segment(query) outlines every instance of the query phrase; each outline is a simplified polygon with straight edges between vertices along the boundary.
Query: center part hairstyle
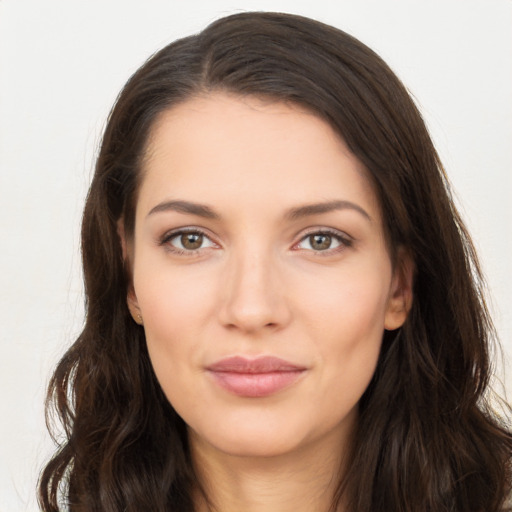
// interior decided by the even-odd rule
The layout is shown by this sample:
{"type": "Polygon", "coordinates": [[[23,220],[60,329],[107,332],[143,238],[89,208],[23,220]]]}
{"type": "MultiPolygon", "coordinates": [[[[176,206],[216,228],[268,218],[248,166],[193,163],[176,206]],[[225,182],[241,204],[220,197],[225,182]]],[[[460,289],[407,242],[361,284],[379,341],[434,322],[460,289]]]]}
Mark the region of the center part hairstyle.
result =
{"type": "Polygon", "coordinates": [[[350,512],[496,512],[502,509],[510,487],[512,442],[509,426],[495,416],[488,405],[489,351],[494,331],[483,300],[480,269],[471,241],[450,196],[447,180],[423,120],[404,86],[379,56],[356,39],[328,25],[299,16],[274,13],[242,13],[217,20],[199,34],[176,41],[152,56],[128,81],[110,114],[83,215],[82,248],[87,314],[83,331],[61,360],[50,382],[47,405],[48,421],[57,416],[64,428],[65,438],[40,475],[39,498],[42,511],[193,512],[192,490],[197,486],[189,451],[185,424],[163,394],[150,363],[143,328],[133,321],[125,304],[130,280],[116,226],[121,219],[128,239],[133,237],[137,194],[143,175],[141,170],[150,132],[160,114],[191,98],[216,92],[300,105],[329,123],[355,156],[364,164],[380,203],[391,259],[396,262],[397,249],[405,250],[415,263],[414,300],[409,316],[400,331],[385,332],[377,370],[359,405],[360,417],[346,472],[333,499],[333,511],[342,497],[350,512]]]}

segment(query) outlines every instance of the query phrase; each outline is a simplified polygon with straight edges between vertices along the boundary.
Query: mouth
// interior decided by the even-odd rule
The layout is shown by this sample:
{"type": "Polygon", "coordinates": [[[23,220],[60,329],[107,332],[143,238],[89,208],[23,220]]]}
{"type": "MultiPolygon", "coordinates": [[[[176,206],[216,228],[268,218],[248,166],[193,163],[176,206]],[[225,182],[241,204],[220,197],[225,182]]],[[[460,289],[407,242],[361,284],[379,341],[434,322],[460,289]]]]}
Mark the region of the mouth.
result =
{"type": "Polygon", "coordinates": [[[220,360],[206,368],[216,383],[226,391],[241,397],[258,398],[273,395],[289,387],[299,380],[305,372],[306,368],[276,357],[268,356],[251,359],[238,356],[220,360]]]}

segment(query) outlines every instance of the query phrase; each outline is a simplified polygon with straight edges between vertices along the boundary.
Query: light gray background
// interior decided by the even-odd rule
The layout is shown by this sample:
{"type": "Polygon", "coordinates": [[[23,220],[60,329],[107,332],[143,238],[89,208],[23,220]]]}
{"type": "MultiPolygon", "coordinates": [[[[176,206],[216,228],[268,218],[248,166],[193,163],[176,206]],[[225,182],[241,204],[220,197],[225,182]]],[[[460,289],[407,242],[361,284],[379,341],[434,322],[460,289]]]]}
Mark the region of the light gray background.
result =
{"type": "MultiPolygon", "coordinates": [[[[52,449],[43,422],[43,395],[52,367],[80,329],[83,311],[78,241],[80,215],[96,151],[108,111],[123,83],[150,54],[175,38],[196,32],[219,16],[246,10],[278,10],[310,16],[348,31],[379,52],[413,92],[421,108],[455,188],[456,198],[479,249],[490,287],[489,298],[508,361],[512,358],[512,177],[512,0],[349,0],[329,1],[269,0],[209,1],[119,0],[0,0],[0,387],[0,512],[37,511],[34,490],[39,468],[52,449]]],[[[511,369],[507,371],[507,389],[512,390],[511,369]]],[[[498,363],[501,379],[503,363],[498,363]]]]}

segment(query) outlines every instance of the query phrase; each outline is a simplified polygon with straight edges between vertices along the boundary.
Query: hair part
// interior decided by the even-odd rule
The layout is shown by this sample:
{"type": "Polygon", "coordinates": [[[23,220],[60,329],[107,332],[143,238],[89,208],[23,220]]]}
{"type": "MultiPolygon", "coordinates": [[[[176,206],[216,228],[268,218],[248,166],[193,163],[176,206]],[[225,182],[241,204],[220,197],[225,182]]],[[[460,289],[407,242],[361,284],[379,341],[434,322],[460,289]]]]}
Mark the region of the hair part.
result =
{"type": "Polygon", "coordinates": [[[304,17],[274,13],[243,13],[220,19],[195,36],[176,41],[153,55],[128,81],[110,114],[86,203],[82,227],[82,252],[86,301],[86,320],[83,332],[61,360],[50,383],[47,404],[49,421],[52,408],[63,423],[66,439],[42,473],[39,486],[40,506],[46,512],[68,508],[74,511],[193,511],[192,491],[198,486],[190,461],[185,424],[165,398],[151,367],[142,328],[133,322],[126,305],[129,282],[117,228],[121,218],[127,238],[133,235],[138,191],[142,179],[145,152],[153,126],[161,113],[192,97],[216,91],[302,105],[329,123],[365,167],[379,197],[391,253],[401,247],[413,258],[415,267],[414,300],[407,320],[400,332],[385,333],[376,374],[360,402],[360,422],[352,452],[350,468],[333,500],[333,511],[343,495],[352,511],[365,512],[380,510],[427,512],[479,511],[498,512],[510,487],[512,446],[511,432],[494,417],[485,403],[490,371],[489,350],[494,334],[483,296],[481,271],[471,240],[450,197],[448,181],[421,116],[402,83],[372,50],[342,31],[304,17]]]}

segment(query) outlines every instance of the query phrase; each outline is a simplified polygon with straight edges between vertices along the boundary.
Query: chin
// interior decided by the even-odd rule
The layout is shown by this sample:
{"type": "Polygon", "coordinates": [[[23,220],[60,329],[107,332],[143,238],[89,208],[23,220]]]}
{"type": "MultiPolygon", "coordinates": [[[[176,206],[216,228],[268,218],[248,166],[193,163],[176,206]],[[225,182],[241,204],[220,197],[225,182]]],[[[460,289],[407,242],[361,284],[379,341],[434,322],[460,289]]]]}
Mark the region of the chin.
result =
{"type": "Polygon", "coordinates": [[[324,418],[320,421],[311,421],[313,415],[304,414],[295,416],[293,414],[273,415],[261,410],[258,415],[241,415],[225,416],[216,421],[196,425],[196,428],[189,427],[189,433],[191,444],[204,449],[236,457],[255,458],[271,458],[297,454],[304,450],[312,449],[316,450],[327,444],[332,452],[335,446],[341,447],[352,429],[357,417],[357,409],[336,420],[324,418]]]}
{"type": "Polygon", "coordinates": [[[270,458],[283,456],[298,450],[304,442],[304,440],[285,436],[281,433],[261,431],[255,431],[255,429],[242,429],[231,435],[221,435],[224,433],[219,431],[213,436],[203,437],[194,432],[190,434],[198,446],[206,445],[215,451],[220,452],[233,457],[254,458],[270,458]]]}

